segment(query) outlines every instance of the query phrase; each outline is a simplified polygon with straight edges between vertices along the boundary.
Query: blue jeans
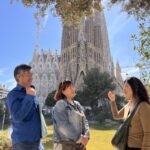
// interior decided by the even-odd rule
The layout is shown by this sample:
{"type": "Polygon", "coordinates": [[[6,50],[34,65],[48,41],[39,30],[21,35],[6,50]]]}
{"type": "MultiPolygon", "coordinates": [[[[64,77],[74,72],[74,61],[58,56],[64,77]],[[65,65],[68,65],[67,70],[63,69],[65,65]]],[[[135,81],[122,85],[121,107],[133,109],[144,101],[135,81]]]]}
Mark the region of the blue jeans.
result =
{"type": "Polygon", "coordinates": [[[13,148],[11,149],[16,150],[44,150],[44,149],[41,143],[39,142],[23,142],[13,145],[13,148]]]}

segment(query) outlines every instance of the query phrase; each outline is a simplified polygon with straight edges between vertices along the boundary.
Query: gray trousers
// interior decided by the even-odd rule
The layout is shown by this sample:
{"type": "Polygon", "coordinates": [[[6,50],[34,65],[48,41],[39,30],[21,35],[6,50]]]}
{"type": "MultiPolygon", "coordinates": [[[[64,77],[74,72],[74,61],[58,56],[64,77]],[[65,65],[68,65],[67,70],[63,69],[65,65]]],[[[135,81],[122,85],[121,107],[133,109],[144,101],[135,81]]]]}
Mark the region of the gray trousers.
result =
{"type": "Polygon", "coordinates": [[[22,142],[17,144],[16,144],[12,146],[12,150],[42,150],[40,147],[40,142],[22,142]]]}
{"type": "Polygon", "coordinates": [[[65,145],[58,143],[54,143],[54,145],[53,150],[86,150],[86,148],[81,148],[80,146],[82,145],[78,144],[78,146],[72,145],[65,145]]]}

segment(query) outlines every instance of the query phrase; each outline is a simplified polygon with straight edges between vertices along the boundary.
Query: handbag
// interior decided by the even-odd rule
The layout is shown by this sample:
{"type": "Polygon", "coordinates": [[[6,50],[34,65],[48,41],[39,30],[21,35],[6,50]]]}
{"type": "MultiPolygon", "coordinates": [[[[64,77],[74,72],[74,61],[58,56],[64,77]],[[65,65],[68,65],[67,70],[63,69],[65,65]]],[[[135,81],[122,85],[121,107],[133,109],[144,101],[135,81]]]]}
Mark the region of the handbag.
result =
{"type": "Polygon", "coordinates": [[[42,105],[40,101],[39,104],[39,110],[41,122],[41,132],[42,138],[46,137],[48,134],[47,126],[42,112],[42,105]]]}
{"type": "Polygon", "coordinates": [[[113,146],[117,148],[119,150],[125,150],[127,145],[128,138],[128,134],[131,121],[137,109],[139,104],[137,104],[126,120],[122,123],[118,129],[113,137],[111,142],[113,146]]]}

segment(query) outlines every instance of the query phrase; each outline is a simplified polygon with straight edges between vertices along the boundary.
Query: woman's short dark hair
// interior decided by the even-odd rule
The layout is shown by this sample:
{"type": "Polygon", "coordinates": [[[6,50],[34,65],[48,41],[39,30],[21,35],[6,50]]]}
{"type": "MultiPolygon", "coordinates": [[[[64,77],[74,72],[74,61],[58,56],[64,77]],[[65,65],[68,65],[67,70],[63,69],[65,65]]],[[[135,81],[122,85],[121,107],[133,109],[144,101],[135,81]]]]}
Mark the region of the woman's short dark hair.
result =
{"type": "Polygon", "coordinates": [[[148,102],[146,103],[150,104],[148,93],[144,85],[143,84],[138,78],[134,77],[131,77],[127,79],[123,82],[126,83],[127,82],[130,86],[132,90],[133,94],[134,97],[138,99],[138,100],[142,102],[143,101],[148,102]]]}
{"type": "Polygon", "coordinates": [[[30,71],[31,70],[31,66],[24,64],[23,64],[16,66],[16,68],[14,70],[14,78],[17,80],[16,78],[18,74],[20,74],[21,71],[30,71]]]}
{"type": "Polygon", "coordinates": [[[72,85],[72,82],[70,81],[64,81],[60,83],[58,89],[55,94],[54,99],[57,101],[61,99],[62,99],[66,98],[64,94],[63,93],[64,90],[68,87],[72,85]]]}

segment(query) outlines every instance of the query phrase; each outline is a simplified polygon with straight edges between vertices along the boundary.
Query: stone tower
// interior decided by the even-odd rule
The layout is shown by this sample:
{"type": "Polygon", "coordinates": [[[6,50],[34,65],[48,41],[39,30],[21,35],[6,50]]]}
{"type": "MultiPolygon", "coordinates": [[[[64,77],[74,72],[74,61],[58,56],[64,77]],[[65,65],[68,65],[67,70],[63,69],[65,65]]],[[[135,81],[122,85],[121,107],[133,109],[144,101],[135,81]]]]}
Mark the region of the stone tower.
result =
{"type": "Polygon", "coordinates": [[[53,54],[49,50],[47,51],[42,50],[40,54],[36,49],[34,52],[32,60],[31,65],[33,69],[33,84],[35,85],[39,99],[44,102],[48,94],[54,90],[56,90],[60,81],[67,80],[71,80],[74,84],[77,90],[82,89],[83,78],[86,74],[88,70],[95,67],[99,68],[100,72],[108,72],[114,80],[114,82],[117,86],[117,93],[121,92],[122,88],[122,84],[121,69],[119,63],[116,64],[116,71],[114,65],[110,52],[109,43],[107,29],[105,19],[103,12],[95,11],[92,16],[85,19],[82,19],[79,26],[63,26],[62,40],[61,45],[61,53],[60,57],[57,53],[53,54]]]}
{"type": "Polygon", "coordinates": [[[119,62],[117,62],[116,64],[116,68],[115,72],[116,70],[116,74],[115,81],[116,79],[117,90],[116,88],[117,93],[122,93],[123,83],[123,79],[121,73],[121,68],[119,62]]]}
{"type": "Polygon", "coordinates": [[[83,77],[87,74],[85,73],[92,68],[97,67],[99,68],[101,72],[107,71],[110,75],[114,75],[113,68],[113,62],[111,56],[109,45],[107,29],[105,19],[103,12],[101,12],[95,11],[92,16],[89,17],[81,20],[80,24],[78,27],[72,26],[65,26],[63,27],[62,40],[61,61],[62,77],[63,80],[68,79],[72,80],[78,90],[83,81],[83,77]]]}

